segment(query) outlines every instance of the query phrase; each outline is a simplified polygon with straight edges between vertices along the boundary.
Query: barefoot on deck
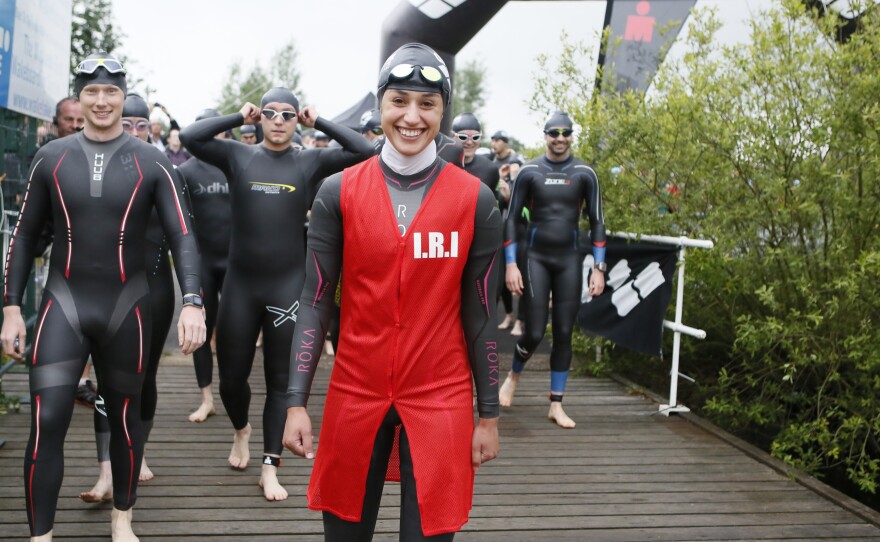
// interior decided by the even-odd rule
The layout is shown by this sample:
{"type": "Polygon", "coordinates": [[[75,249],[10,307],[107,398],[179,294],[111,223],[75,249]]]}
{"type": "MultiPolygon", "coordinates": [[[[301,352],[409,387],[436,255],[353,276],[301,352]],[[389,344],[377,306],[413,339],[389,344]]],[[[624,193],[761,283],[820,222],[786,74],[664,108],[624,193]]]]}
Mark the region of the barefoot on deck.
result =
{"type": "Polygon", "coordinates": [[[250,457],[249,452],[249,440],[252,429],[249,423],[243,429],[235,431],[234,436],[234,440],[228,460],[231,467],[238,470],[244,470],[247,466],[250,457]]]}
{"type": "Polygon", "coordinates": [[[49,532],[43,535],[38,536],[34,537],[30,537],[30,542],[52,542],[53,531],[49,531],[49,532]]]}
{"type": "Polygon", "coordinates": [[[100,462],[100,471],[99,478],[94,487],[90,490],[85,492],[81,492],[79,496],[84,502],[91,503],[98,503],[111,501],[113,497],[112,478],[112,474],[109,461],[100,462]]]}
{"type": "Polygon", "coordinates": [[[145,457],[142,461],[142,463],[140,472],[138,480],[142,482],[151,480],[154,478],[154,474],[149,468],[145,459],[145,457]]]}
{"type": "Polygon", "coordinates": [[[267,501],[281,501],[288,499],[288,493],[285,488],[280,485],[277,476],[277,468],[272,465],[262,465],[262,470],[259,485],[263,489],[264,495],[267,501]]]}
{"type": "Polygon", "coordinates": [[[505,330],[509,328],[514,323],[515,319],[512,313],[508,313],[503,321],[498,325],[497,329],[501,330],[505,330]]]}
{"type": "Polygon", "coordinates": [[[518,337],[522,335],[523,333],[523,322],[520,320],[516,320],[510,333],[512,337],[513,336],[518,337]]]}
{"type": "Polygon", "coordinates": [[[511,407],[513,398],[519,377],[512,372],[509,372],[499,391],[499,402],[502,407],[511,407]]]}
{"type": "Polygon", "coordinates": [[[122,511],[114,508],[111,513],[111,530],[112,542],[139,542],[138,537],[133,533],[131,525],[132,519],[132,508],[126,511],[122,511]]]}
{"type": "Polygon", "coordinates": [[[188,418],[189,421],[197,423],[201,423],[207,420],[207,418],[212,416],[216,414],[216,411],[213,402],[209,403],[202,402],[199,408],[190,414],[188,418]]]}
{"type": "Polygon", "coordinates": [[[548,414],[548,419],[555,422],[559,427],[570,429],[575,427],[576,423],[569,417],[566,414],[562,408],[561,402],[551,402],[550,408],[548,414]]]}

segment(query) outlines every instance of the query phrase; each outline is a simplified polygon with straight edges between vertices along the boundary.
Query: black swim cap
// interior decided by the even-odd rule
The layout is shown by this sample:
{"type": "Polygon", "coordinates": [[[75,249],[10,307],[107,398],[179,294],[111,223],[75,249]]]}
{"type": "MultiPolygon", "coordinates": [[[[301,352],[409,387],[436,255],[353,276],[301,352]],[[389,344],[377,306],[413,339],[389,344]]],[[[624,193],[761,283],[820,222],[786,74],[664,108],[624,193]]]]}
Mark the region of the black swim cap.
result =
{"type": "Polygon", "coordinates": [[[472,130],[480,132],[482,130],[480,122],[474,114],[469,112],[464,112],[455,117],[452,122],[452,131],[457,132],[464,130],[472,130]]]}
{"type": "Polygon", "coordinates": [[[255,134],[256,132],[256,126],[254,125],[242,125],[239,130],[242,135],[247,134],[255,134]]]}
{"type": "Polygon", "coordinates": [[[299,102],[295,95],[288,89],[284,87],[274,87],[265,93],[261,99],[261,108],[264,108],[269,103],[275,102],[288,104],[294,107],[295,111],[299,112],[299,102]]]}
{"type": "Polygon", "coordinates": [[[149,119],[150,115],[149,107],[147,103],[140,95],[133,93],[127,95],[124,103],[122,116],[149,119]]]}
{"type": "Polygon", "coordinates": [[[104,52],[97,52],[86,57],[76,68],[74,82],[74,94],[78,96],[84,87],[90,84],[111,84],[121,89],[123,93],[127,93],[126,72],[120,61],[108,53],[104,52]]]}
{"type": "Polygon", "coordinates": [[[441,93],[446,108],[450,105],[451,95],[451,88],[449,71],[444,61],[432,48],[420,43],[408,43],[397,49],[385,62],[380,71],[378,83],[378,97],[380,102],[386,88],[434,92],[441,93]],[[406,67],[416,67],[408,71],[406,67]]]}
{"type": "Polygon", "coordinates": [[[209,118],[213,118],[221,116],[219,112],[213,108],[207,108],[200,111],[196,117],[195,116],[195,121],[198,121],[209,118]]]}
{"type": "Polygon", "coordinates": [[[491,137],[492,140],[497,140],[495,139],[501,140],[508,144],[509,140],[509,136],[506,131],[500,130],[494,133],[491,137]]]}
{"type": "Polygon", "coordinates": [[[546,122],[544,126],[544,131],[556,128],[569,129],[573,129],[573,123],[567,112],[560,111],[555,111],[546,122]]]}
{"type": "Polygon", "coordinates": [[[330,136],[325,133],[321,131],[315,131],[313,137],[317,140],[325,140],[329,141],[331,139],[330,136]]]}
{"type": "Polygon", "coordinates": [[[377,109],[373,109],[366,112],[361,116],[360,123],[360,130],[362,134],[377,128],[381,128],[381,112],[377,109]]]}

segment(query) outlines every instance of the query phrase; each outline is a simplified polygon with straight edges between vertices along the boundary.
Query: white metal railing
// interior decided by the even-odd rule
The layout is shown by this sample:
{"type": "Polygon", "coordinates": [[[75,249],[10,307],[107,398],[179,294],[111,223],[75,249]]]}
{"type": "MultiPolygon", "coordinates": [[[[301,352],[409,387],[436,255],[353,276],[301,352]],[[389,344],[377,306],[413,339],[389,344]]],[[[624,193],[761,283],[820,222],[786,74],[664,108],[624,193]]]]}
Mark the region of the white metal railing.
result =
{"type": "Polygon", "coordinates": [[[674,331],[673,340],[672,365],[670,375],[669,404],[660,405],[659,409],[662,414],[667,415],[674,412],[687,412],[691,410],[683,405],[677,404],[678,378],[682,377],[692,381],[694,380],[679,372],[680,346],[681,333],[700,339],[705,339],[707,333],[703,330],[684,325],[682,320],[684,293],[684,282],[686,255],[686,247],[710,249],[714,248],[714,242],[707,240],[700,240],[681,237],[643,235],[623,232],[616,232],[611,235],[617,237],[679,246],[678,257],[678,274],[675,313],[675,322],[664,320],[663,327],[674,331]]]}

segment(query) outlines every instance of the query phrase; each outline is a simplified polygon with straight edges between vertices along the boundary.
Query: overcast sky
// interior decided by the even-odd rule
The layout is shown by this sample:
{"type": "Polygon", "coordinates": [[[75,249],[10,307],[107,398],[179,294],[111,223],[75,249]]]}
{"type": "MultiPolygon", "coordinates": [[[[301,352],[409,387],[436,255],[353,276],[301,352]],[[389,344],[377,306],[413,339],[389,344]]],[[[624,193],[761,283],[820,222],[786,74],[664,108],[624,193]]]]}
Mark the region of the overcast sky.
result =
{"type": "MultiPolygon", "coordinates": [[[[148,99],[164,103],[182,126],[190,123],[201,109],[216,105],[229,66],[237,59],[249,67],[258,62],[265,66],[272,55],[293,37],[299,55],[298,64],[308,102],[315,105],[321,115],[330,118],[342,112],[370,91],[375,91],[378,68],[382,22],[401,0],[156,0],[147,2],[113,0],[114,20],[125,35],[122,50],[132,62],[128,71],[146,80],[157,92],[148,99]]],[[[470,60],[481,60],[488,69],[487,102],[480,115],[485,131],[506,130],[526,144],[539,143],[545,114],[531,114],[526,104],[533,91],[538,54],[554,55],[562,50],[558,37],[564,32],[595,47],[604,18],[605,0],[509,2],[456,57],[458,67],[470,60]]],[[[739,19],[772,0],[701,0],[700,4],[720,5],[726,19],[739,19]]],[[[589,73],[595,72],[595,57],[582,66],[589,73]]]]}

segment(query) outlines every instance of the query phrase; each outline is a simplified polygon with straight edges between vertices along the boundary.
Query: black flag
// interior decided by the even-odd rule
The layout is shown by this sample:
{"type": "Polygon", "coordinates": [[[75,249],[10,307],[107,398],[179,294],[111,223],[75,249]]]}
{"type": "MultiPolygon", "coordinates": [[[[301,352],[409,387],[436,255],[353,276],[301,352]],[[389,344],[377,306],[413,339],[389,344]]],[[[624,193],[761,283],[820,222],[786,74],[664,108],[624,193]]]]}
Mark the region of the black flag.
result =
{"type": "Polygon", "coordinates": [[[601,296],[593,298],[589,294],[589,276],[593,268],[593,258],[590,253],[584,258],[583,273],[583,289],[577,321],[584,331],[604,337],[621,346],[653,356],[661,356],[663,322],[672,293],[672,281],[677,259],[677,246],[609,237],[607,241],[606,261],[608,265],[605,290],[601,296]]]}

